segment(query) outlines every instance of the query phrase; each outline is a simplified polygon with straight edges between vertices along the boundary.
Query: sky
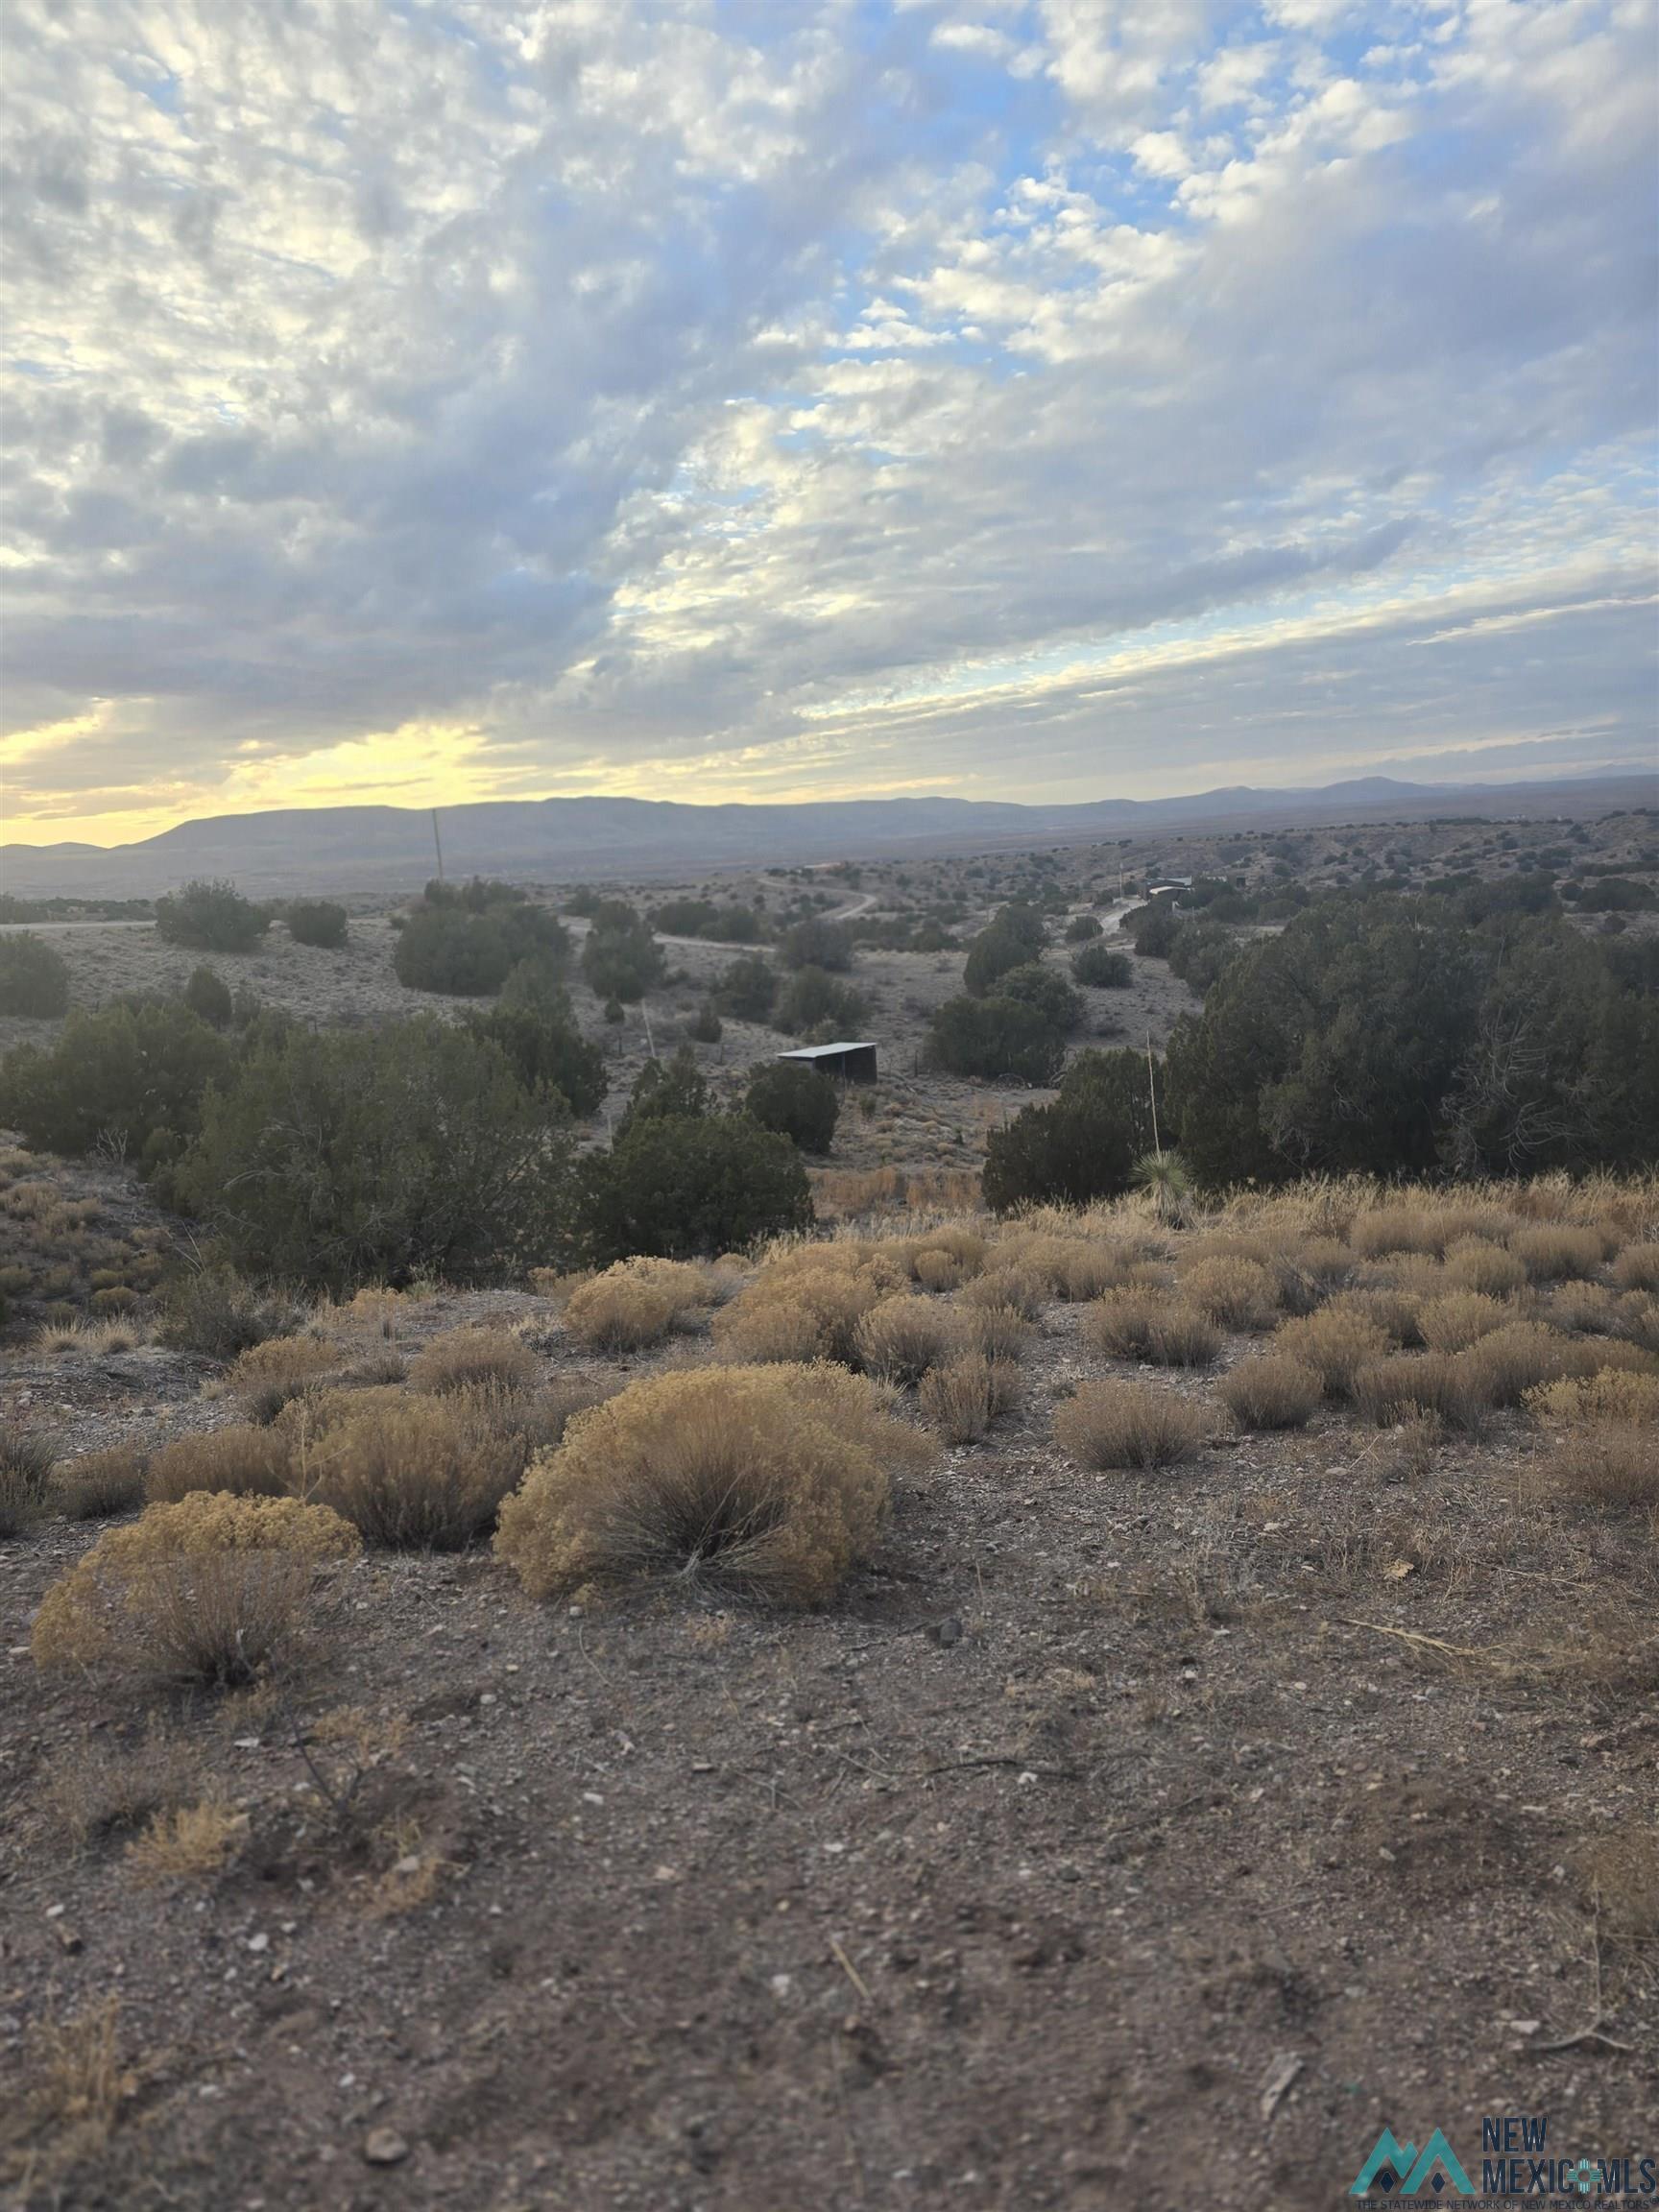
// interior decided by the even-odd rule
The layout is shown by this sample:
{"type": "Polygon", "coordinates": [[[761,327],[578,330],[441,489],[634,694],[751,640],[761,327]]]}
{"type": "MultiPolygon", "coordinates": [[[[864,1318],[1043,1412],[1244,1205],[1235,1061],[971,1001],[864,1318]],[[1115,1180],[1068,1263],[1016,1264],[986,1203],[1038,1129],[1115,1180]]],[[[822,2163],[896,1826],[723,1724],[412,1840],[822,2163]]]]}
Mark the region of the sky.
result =
{"type": "Polygon", "coordinates": [[[1655,765],[1655,0],[11,0],[1,161],[8,206],[0,368],[0,758],[8,837],[117,844],[197,815],[365,801],[412,805],[584,792],[713,802],[922,794],[1053,801],[1324,781],[1373,771],[1434,783],[1566,776],[1655,765]]]}

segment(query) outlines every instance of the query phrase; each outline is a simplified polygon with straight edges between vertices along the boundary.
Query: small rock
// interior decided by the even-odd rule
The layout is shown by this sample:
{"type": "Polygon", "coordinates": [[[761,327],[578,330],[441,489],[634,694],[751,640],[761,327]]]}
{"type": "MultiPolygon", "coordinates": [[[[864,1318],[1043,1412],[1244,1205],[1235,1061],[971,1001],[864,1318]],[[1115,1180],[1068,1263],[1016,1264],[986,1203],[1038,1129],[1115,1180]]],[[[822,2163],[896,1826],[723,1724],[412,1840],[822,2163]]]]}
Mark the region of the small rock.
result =
{"type": "Polygon", "coordinates": [[[935,1641],[941,1647],[950,1648],[961,1641],[964,1632],[962,1620],[952,1614],[937,1623],[934,1632],[935,1641]]]}
{"type": "Polygon", "coordinates": [[[410,2146],[405,2139],[389,2128],[378,2128],[370,2131],[363,2144],[363,2156],[368,2163],[377,2166],[391,2166],[402,2162],[409,2154],[410,2146]]]}

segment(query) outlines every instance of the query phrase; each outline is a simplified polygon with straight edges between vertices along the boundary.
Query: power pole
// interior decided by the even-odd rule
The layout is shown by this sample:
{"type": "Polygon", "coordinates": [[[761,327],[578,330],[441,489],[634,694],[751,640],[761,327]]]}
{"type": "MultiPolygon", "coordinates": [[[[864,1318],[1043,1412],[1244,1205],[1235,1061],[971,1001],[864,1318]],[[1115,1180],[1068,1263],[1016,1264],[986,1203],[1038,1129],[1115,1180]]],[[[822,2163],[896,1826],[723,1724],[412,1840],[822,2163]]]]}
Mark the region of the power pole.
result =
{"type": "Polygon", "coordinates": [[[438,809],[434,806],[431,810],[432,827],[437,861],[437,874],[439,882],[444,881],[444,866],[439,830],[438,809]]]}

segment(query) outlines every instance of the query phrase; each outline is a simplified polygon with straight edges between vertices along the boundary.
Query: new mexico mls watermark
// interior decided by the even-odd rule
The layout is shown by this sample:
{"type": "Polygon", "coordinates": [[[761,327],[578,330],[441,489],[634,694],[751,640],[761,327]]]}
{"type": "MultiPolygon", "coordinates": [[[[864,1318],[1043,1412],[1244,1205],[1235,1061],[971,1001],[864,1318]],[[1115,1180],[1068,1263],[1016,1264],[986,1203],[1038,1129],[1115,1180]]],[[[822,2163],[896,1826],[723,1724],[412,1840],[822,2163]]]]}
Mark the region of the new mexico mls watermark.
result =
{"type": "Polygon", "coordinates": [[[1436,2127],[1420,2148],[1384,2128],[1347,2191],[1348,2196],[1374,2206],[1431,2206],[1461,2199],[1489,2203],[1521,2203],[1543,2212],[1572,2206],[1581,2212],[1659,2206],[1659,2154],[1565,2155],[1558,2141],[1552,2141],[1547,2115],[1503,2114],[1482,2117],[1479,2162],[1466,2166],[1444,2131],[1436,2127]]]}

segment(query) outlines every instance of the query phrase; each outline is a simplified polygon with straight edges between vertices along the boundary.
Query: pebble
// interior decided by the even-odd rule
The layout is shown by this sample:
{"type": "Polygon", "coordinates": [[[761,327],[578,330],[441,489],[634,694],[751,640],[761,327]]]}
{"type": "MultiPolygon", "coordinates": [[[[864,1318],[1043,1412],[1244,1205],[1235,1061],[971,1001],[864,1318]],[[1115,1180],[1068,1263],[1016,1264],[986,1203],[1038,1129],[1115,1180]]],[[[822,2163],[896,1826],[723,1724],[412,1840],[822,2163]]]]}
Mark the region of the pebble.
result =
{"type": "Polygon", "coordinates": [[[363,2144],[363,2156],[371,2165],[389,2166],[400,2163],[410,2154],[408,2142],[390,2128],[378,2128],[370,2131],[363,2144]]]}

